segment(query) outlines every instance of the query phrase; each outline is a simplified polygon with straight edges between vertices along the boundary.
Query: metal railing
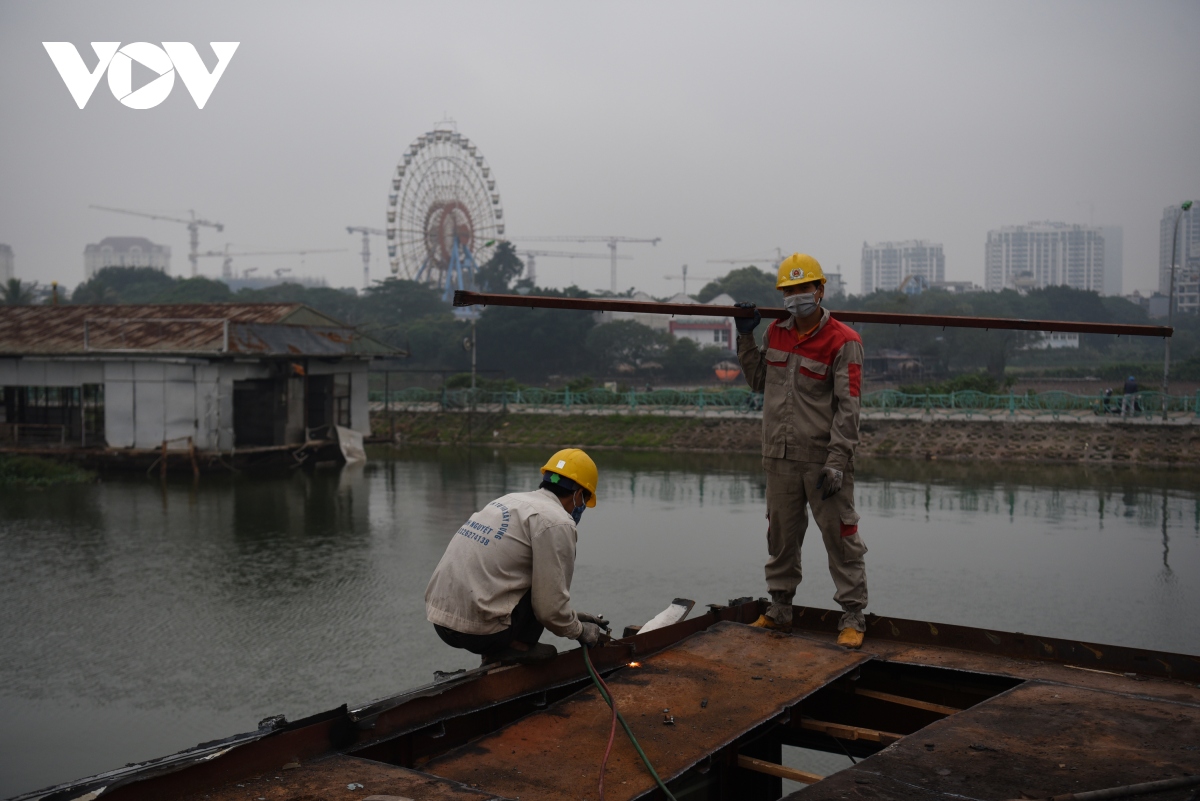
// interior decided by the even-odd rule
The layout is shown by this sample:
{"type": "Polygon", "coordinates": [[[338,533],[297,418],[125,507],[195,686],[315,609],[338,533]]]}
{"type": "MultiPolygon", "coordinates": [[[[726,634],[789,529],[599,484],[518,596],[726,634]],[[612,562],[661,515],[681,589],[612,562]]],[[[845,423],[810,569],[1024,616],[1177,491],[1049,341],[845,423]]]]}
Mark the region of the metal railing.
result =
{"type": "MultiPolygon", "coordinates": [[[[762,410],[762,395],[746,389],[702,390],[667,389],[618,392],[606,389],[590,389],[585,391],[532,388],[500,391],[485,390],[408,388],[389,392],[387,408],[396,411],[464,410],[470,408],[501,409],[516,407],[528,411],[673,411],[753,413],[762,410]]],[[[1124,396],[1080,395],[1059,391],[1019,394],[988,394],[971,390],[948,393],[905,393],[895,390],[880,390],[862,395],[862,410],[890,416],[959,415],[965,416],[1034,415],[1092,415],[1122,417],[1124,396]]],[[[1163,408],[1161,392],[1139,392],[1126,408],[1126,416],[1151,417],[1163,408]]],[[[1167,396],[1167,411],[1200,415],[1200,391],[1192,395],[1167,396]]],[[[385,392],[371,392],[370,401],[383,405],[385,392]]]]}
{"type": "MultiPolygon", "coordinates": [[[[905,416],[943,414],[960,414],[969,418],[976,414],[991,416],[1007,414],[1043,415],[1048,414],[1052,416],[1090,414],[1099,416],[1151,418],[1163,409],[1163,393],[1150,391],[1136,393],[1127,402],[1124,395],[1078,395],[1062,391],[992,394],[969,390],[947,393],[905,393],[895,390],[880,390],[863,396],[862,409],[883,412],[886,417],[891,411],[905,416]]],[[[1200,391],[1192,395],[1166,396],[1166,407],[1169,412],[1191,413],[1200,418],[1200,391]]]]}

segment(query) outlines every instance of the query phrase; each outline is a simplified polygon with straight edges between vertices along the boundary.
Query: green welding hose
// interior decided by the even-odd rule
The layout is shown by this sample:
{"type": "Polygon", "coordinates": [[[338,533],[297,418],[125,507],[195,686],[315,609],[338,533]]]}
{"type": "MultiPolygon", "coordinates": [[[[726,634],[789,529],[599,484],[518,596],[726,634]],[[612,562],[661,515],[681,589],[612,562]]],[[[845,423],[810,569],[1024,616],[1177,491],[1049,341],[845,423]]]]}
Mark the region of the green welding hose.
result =
{"type": "Polygon", "coordinates": [[[582,646],[585,664],[592,679],[598,691],[603,699],[615,712],[619,721],[632,744],[652,777],[670,801],[678,801],[668,789],[655,770],[621,713],[615,708],[614,701],[606,690],[602,681],[596,672],[591,662],[587,646],[582,646]]]}

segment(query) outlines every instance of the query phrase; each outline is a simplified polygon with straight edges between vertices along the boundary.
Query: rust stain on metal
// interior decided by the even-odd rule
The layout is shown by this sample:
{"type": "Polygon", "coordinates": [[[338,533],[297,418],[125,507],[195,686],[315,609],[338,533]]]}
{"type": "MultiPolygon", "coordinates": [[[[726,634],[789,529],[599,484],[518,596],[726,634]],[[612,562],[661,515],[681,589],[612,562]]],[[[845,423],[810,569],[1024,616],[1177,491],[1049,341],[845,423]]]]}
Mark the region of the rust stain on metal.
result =
{"type": "MultiPolygon", "coordinates": [[[[642,661],[640,669],[620,671],[607,679],[618,706],[661,777],[667,781],[861,663],[870,657],[801,638],[784,636],[738,624],[719,623],[672,648],[642,661]],[[676,723],[662,726],[662,709],[670,709],[676,723]],[[754,681],[752,676],[765,677],[772,681],[754,681]]],[[[589,689],[424,765],[424,770],[471,785],[525,801],[579,797],[581,789],[598,782],[599,757],[605,750],[611,719],[609,709],[594,689],[589,689]]],[[[616,743],[605,780],[606,796],[614,800],[636,798],[655,786],[627,739],[616,743]]]]}
{"type": "Polygon", "coordinates": [[[814,801],[861,797],[861,789],[870,788],[872,797],[927,799],[934,796],[984,798],[1035,798],[1200,773],[1200,751],[1193,746],[1200,741],[1200,710],[1195,705],[1133,697],[1076,687],[1031,682],[930,725],[916,734],[789,798],[814,801]]]}
{"type": "Polygon", "coordinates": [[[183,796],[178,801],[245,801],[250,798],[271,801],[360,801],[369,796],[390,796],[429,801],[485,801],[496,796],[468,788],[451,781],[412,770],[348,756],[335,756],[322,761],[306,764],[288,763],[262,775],[183,796]]]}

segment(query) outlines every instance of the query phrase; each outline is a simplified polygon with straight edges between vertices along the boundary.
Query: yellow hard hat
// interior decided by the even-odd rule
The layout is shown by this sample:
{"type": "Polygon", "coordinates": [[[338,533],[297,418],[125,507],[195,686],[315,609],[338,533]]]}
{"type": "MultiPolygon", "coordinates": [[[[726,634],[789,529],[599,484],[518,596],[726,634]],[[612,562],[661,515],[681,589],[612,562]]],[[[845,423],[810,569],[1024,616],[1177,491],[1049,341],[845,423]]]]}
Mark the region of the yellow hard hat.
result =
{"type": "Polygon", "coordinates": [[[806,254],[794,253],[782,261],[778,270],[776,288],[781,289],[785,287],[816,281],[826,284],[826,279],[820,265],[816,259],[806,254]]]}
{"type": "Polygon", "coordinates": [[[590,508],[596,506],[596,491],[598,480],[598,471],[594,462],[583,450],[572,448],[557,451],[541,469],[542,473],[551,472],[572,480],[589,491],[590,495],[585,505],[590,508]]]}

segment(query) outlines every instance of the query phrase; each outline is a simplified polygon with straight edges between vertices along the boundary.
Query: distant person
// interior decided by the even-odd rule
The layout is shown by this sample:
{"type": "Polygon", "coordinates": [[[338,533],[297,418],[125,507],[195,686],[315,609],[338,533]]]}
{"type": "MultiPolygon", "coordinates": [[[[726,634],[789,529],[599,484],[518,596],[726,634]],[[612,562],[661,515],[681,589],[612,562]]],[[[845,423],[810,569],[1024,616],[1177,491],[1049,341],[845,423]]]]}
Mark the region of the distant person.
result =
{"type": "MultiPolygon", "coordinates": [[[[801,580],[801,547],[808,524],[807,504],[823,538],[836,591],[834,599],[841,607],[838,644],[851,648],[861,647],[866,626],[863,612],[868,602],[864,556],[867,550],[859,534],[853,499],[853,455],[859,439],[859,416],[863,347],[858,333],[836,320],[821,306],[826,278],[818,262],[810,256],[796,253],[784,260],[779,267],[776,285],[791,316],[770,323],[761,349],[752,334],[762,317],[756,309],[753,317],[736,318],[738,358],[751,389],[763,393],[762,453],[766,478],[769,555],[764,572],[772,603],[753,626],[790,631],[795,590],[801,580]]],[[[754,303],[742,302],[735,305],[754,309],[754,303]]]]}
{"type": "Polygon", "coordinates": [[[1127,379],[1124,385],[1124,393],[1122,401],[1122,417],[1136,413],[1137,397],[1139,389],[1135,376],[1130,375],[1127,379]]]}
{"type": "Polygon", "coordinates": [[[482,656],[482,664],[534,662],[552,658],[557,652],[553,645],[538,643],[544,630],[592,646],[609,627],[603,616],[577,613],[570,606],[570,588],[576,556],[577,528],[585,508],[595,507],[598,472],[594,461],[581,449],[564,449],[554,454],[542,468],[542,481],[535,491],[508,494],[491,502],[475,514],[454,534],[428,585],[425,596],[427,617],[444,643],[482,656]]]}

